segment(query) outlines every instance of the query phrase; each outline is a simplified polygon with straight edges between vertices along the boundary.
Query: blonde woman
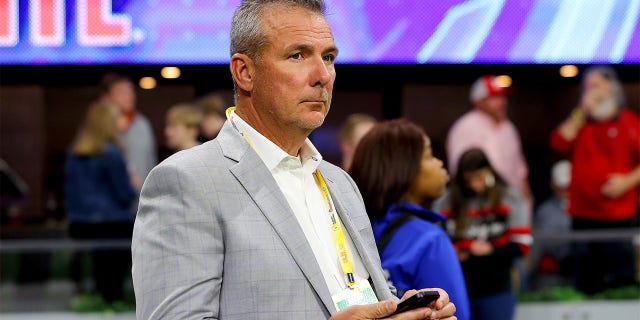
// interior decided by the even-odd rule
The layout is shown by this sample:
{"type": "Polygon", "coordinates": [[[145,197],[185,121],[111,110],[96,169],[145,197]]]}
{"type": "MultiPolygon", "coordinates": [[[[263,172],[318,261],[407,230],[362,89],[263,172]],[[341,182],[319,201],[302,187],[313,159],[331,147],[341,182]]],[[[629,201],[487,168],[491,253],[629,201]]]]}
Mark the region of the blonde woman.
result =
{"type": "MultiPolygon", "coordinates": [[[[70,237],[77,239],[103,239],[130,238],[134,219],[130,207],[137,194],[128,172],[118,138],[117,123],[117,109],[107,104],[98,103],[90,106],[77,136],[68,154],[65,166],[65,195],[70,237]]],[[[93,275],[97,290],[108,303],[124,298],[123,283],[130,265],[130,250],[109,249],[93,252],[93,275]]]]}

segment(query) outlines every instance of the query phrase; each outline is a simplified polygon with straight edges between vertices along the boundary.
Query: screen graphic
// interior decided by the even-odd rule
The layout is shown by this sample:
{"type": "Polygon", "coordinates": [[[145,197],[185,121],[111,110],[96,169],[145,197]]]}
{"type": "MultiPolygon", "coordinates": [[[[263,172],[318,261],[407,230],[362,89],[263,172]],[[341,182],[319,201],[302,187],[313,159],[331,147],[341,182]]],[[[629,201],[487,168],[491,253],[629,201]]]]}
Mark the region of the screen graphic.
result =
{"type": "MultiPolygon", "coordinates": [[[[340,53],[337,63],[372,64],[412,64],[515,63],[519,64],[568,63],[640,63],[640,0],[345,0],[327,0],[327,18],[332,28],[340,53]]],[[[238,0],[0,0],[0,64],[226,64],[229,59],[229,26],[234,9],[239,5],[238,0]]]]}

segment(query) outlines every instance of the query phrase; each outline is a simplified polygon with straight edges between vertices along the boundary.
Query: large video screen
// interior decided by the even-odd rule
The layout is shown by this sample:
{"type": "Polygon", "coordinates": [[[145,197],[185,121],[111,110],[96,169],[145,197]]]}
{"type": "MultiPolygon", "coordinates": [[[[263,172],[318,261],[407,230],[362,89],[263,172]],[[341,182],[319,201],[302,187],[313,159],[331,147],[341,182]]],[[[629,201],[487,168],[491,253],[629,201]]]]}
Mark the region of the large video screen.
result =
{"type": "MultiPolygon", "coordinates": [[[[640,0],[332,0],[327,0],[327,16],[340,52],[337,62],[355,64],[455,64],[478,63],[484,64],[603,63],[640,63],[640,0]]],[[[238,0],[0,0],[0,64],[223,64],[229,61],[229,26],[234,9],[239,5],[238,0]]]]}

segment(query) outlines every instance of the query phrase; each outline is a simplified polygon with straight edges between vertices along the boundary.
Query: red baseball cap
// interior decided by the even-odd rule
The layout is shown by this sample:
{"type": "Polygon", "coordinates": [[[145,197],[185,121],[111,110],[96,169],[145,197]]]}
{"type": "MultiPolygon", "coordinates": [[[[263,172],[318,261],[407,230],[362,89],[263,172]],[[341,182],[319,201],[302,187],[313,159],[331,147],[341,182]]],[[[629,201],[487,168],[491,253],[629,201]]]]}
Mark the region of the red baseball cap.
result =
{"type": "Polygon", "coordinates": [[[496,76],[492,75],[484,75],[478,79],[472,84],[470,92],[470,101],[475,102],[483,99],[490,96],[502,96],[508,94],[508,88],[500,86],[496,76]]]}

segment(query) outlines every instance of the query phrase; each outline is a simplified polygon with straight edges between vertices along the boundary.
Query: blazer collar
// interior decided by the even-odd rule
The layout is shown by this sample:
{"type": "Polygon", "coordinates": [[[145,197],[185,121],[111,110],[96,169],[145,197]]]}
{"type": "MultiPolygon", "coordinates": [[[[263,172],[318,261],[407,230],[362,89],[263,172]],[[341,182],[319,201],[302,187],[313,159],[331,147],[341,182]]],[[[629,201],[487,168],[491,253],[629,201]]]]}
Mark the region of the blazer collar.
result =
{"type": "Polygon", "coordinates": [[[270,223],[289,251],[293,258],[328,310],[332,313],[336,311],[331,296],[313,252],[300,226],[285,197],[280,190],[270,171],[255,152],[231,124],[227,121],[223,126],[218,137],[223,154],[228,158],[238,162],[231,166],[230,171],[238,180],[247,191],[250,196],[270,223]]]}
{"type": "MultiPolygon", "coordinates": [[[[381,263],[375,247],[371,248],[365,248],[365,241],[361,234],[361,230],[357,230],[354,223],[347,213],[347,208],[340,199],[340,196],[333,196],[340,194],[339,186],[334,181],[333,177],[329,174],[329,170],[323,170],[327,165],[320,164],[320,172],[328,172],[323,175],[332,196],[333,201],[342,223],[353,242],[363,263],[367,269],[374,289],[379,300],[388,300],[393,298],[389,290],[389,286],[385,277],[381,272],[381,263]]],[[[370,237],[373,238],[373,233],[370,237]]]]}

